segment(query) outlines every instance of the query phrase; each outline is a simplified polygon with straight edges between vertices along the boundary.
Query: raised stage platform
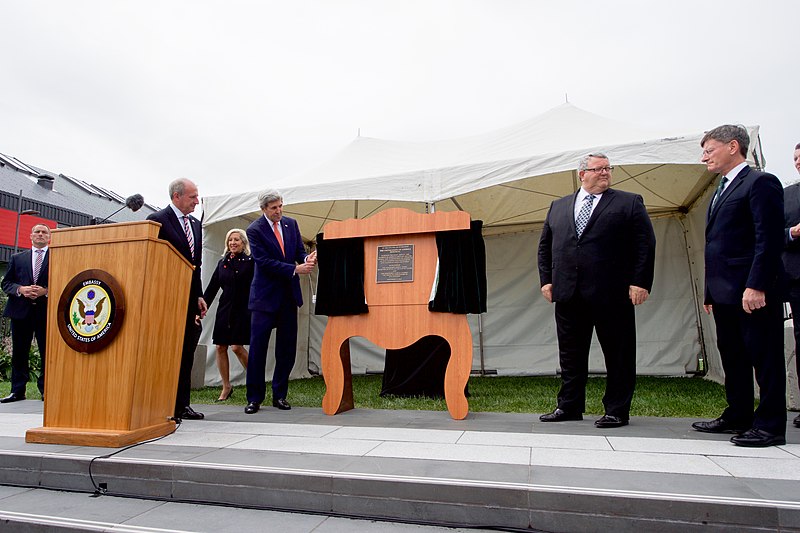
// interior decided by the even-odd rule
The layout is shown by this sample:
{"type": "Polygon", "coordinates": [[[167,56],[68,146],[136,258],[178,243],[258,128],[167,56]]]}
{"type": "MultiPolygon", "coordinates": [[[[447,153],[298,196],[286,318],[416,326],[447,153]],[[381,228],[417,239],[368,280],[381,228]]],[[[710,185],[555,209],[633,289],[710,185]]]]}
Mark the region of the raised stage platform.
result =
{"type": "MultiPolygon", "coordinates": [[[[223,504],[258,509],[310,512],[331,516],[388,519],[445,526],[576,532],[581,531],[800,531],[800,429],[788,427],[788,445],[764,449],[739,448],[728,443],[728,436],[700,434],[689,429],[693,419],[634,418],[628,427],[604,430],[593,428],[594,415],[581,422],[540,424],[537,414],[470,413],[465,420],[453,420],[444,412],[354,410],[333,417],[324,415],[321,409],[297,408],[284,412],[268,407],[254,415],[245,415],[241,406],[203,405],[206,421],[185,421],[173,435],[94,462],[91,472],[96,482],[106,484],[107,496],[82,500],[81,506],[65,506],[59,511],[66,519],[77,519],[105,499],[120,495],[171,502],[223,504]]],[[[21,524],[22,517],[36,515],[19,504],[47,491],[29,492],[26,488],[93,493],[89,472],[91,458],[112,453],[112,449],[24,443],[25,430],[42,425],[42,402],[30,400],[0,406],[0,486],[0,524],[21,524]]],[[[136,529],[136,518],[124,516],[109,521],[136,529]]],[[[222,531],[209,520],[207,530],[222,531]]],[[[46,504],[38,514],[48,514],[46,504]]]]}

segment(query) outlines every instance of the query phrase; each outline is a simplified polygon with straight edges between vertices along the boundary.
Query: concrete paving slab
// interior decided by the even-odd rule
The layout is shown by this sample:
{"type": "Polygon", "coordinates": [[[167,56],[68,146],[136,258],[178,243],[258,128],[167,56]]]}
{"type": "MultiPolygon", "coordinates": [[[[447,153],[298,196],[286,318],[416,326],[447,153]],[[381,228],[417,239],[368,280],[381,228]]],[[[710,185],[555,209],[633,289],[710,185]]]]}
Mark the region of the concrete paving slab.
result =
{"type": "Polygon", "coordinates": [[[459,430],[442,430],[428,429],[373,427],[344,427],[336,430],[327,435],[331,439],[345,439],[349,440],[353,439],[386,441],[409,442],[456,443],[464,432],[459,430]]]}
{"type": "Polygon", "coordinates": [[[452,461],[528,465],[530,452],[528,448],[501,446],[451,445],[435,443],[382,442],[366,455],[377,457],[385,457],[452,461]]]}
{"type": "Polygon", "coordinates": [[[566,451],[551,449],[536,449],[531,451],[531,464],[542,466],[558,466],[568,468],[586,468],[602,470],[641,471],[669,473],[717,476],[726,476],[731,474],[705,456],[630,452],[572,450],[566,451]]]}
{"type": "Polygon", "coordinates": [[[262,450],[271,450],[284,452],[288,451],[300,453],[313,453],[335,455],[363,455],[381,444],[377,441],[357,440],[349,440],[344,446],[341,440],[331,439],[320,439],[300,437],[292,437],[260,435],[252,437],[246,440],[230,445],[230,448],[262,450]]]}
{"type": "Polygon", "coordinates": [[[515,446],[534,448],[580,449],[587,450],[603,450],[612,451],[612,447],[606,437],[602,436],[556,434],[549,435],[526,433],[519,433],[484,431],[466,431],[457,444],[515,446]]]}

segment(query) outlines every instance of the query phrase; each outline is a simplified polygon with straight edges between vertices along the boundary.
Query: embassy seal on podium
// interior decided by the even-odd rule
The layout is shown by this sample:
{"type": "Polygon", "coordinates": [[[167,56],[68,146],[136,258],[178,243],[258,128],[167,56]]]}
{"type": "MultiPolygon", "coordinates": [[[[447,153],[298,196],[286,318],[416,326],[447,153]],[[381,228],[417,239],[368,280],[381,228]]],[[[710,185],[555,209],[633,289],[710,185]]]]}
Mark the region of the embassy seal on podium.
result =
{"type": "Polygon", "coordinates": [[[80,353],[89,354],[102,350],[111,343],[121,327],[124,316],[124,294],[118,282],[108,273],[102,270],[92,269],[80,272],[69,281],[61,295],[57,309],[57,318],[59,331],[63,339],[69,347],[80,353]]]}

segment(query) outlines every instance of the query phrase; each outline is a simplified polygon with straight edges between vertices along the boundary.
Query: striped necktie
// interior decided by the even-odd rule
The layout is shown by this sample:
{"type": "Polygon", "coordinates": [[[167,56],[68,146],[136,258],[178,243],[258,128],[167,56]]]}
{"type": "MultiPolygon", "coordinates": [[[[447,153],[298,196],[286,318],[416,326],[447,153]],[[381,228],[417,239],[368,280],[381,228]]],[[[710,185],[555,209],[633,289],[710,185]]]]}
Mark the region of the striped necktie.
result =
{"type": "Polygon", "coordinates": [[[33,276],[33,283],[36,284],[40,275],[43,262],[44,250],[40,249],[35,250],[36,256],[34,265],[33,276]]]}
{"type": "Polygon", "coordinates": [[[194,259],[195,251],[193,233],[189,221],[188,215],[183,215],[183,223],[184,229],[189,245],[191,256],[194,259]]]}

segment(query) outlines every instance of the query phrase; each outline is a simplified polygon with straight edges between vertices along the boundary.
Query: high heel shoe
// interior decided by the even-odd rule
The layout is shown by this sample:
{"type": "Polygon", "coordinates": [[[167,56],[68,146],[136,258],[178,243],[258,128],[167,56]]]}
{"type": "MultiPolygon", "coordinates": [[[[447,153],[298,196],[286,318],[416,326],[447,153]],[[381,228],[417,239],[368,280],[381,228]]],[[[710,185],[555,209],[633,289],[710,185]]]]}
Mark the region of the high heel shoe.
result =
{"type": "Polygon", "coordinates": [[[233,387],[232,387],[226,396],[218,398],[218,399],[214,401],[217,402],[217,403],[226,401],[231,398],[232,395],[234,390],[233,387]]]}

